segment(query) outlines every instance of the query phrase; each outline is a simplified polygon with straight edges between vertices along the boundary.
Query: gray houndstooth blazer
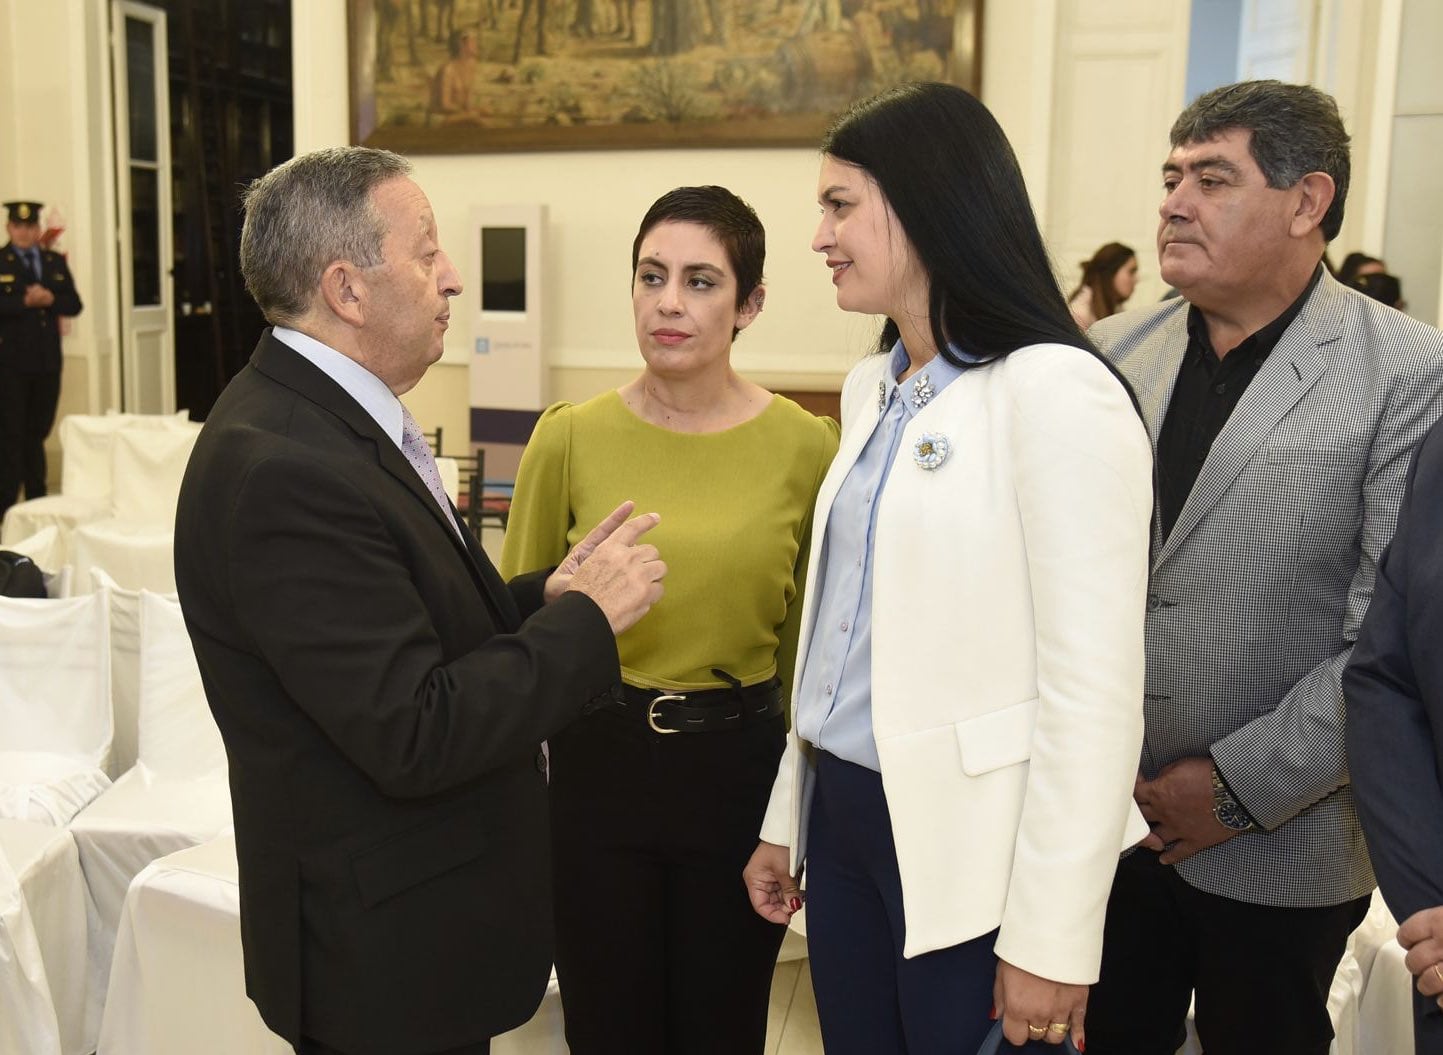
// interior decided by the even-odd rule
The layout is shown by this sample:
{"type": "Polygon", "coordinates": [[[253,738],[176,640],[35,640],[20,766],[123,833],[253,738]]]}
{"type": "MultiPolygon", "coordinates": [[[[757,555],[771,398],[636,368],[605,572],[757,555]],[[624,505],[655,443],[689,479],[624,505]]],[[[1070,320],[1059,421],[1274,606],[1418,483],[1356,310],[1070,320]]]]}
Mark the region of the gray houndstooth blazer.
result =
{"type": "MultiPolygon", "coordinates": [[[[1169,537],[1162,539],[1156,514],[1146,628],[1145,736],[1140,770],[1148,779],[1176,758],[1211,754],[1237,797],[1265,830],[1229,840],[1177,864],[1179,873],[1198,889],[1255,904],[1299,907],[1337,904],[1369,892],[1375,885],[1348,782],[1341,676],[1372,593],[1377,560],[1395,529],[1410,452],[1443,408],[1443,333],[1344,287],[1325,274],[1248,388],[1215,441],[1169,537]]],[[[1177,299],[1098,322],[1089,335],[1134,386],[1155,448],[1187,343],[1187,302],[1177,299]]]]}

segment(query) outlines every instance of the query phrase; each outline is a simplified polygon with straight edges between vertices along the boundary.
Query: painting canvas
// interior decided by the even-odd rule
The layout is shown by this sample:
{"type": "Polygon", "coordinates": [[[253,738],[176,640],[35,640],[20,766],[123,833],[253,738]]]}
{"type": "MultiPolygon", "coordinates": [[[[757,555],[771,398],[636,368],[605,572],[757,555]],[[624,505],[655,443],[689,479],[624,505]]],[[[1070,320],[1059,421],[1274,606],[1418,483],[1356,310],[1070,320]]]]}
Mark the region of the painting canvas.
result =
{"type": "Polygon", "coordinates": [[[814,144],[835,115],[847,105],[890,84],[908,80],[946,80],[978,90],[981,0],[348,0],[353,142],[412,153],[634,147],[814,144]]]}

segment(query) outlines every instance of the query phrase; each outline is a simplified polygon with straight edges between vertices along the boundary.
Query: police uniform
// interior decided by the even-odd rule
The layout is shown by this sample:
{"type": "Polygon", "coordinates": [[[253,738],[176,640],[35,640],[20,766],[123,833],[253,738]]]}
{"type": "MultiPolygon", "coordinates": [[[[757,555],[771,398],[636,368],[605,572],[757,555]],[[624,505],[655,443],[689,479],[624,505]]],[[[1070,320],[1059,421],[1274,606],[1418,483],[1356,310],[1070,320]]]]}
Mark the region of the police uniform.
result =
{"type": "Polygon", "coordinates": [[[0,516],[16,501],[22,484],[27,499],[46,494],[46,468],[44,441],[52,426],[58,401],[62,365],[59,317],[77,315],[83,307],[64,257],[35,244],[35,257],[15,245],[16,229],[39,224],[40,202],[18,201],[6,203],[11,241],[0,249],[0,516]],[[27,290],[37,286],[49,291],[54,300],[46,306],[26,305],[27,290]]]}

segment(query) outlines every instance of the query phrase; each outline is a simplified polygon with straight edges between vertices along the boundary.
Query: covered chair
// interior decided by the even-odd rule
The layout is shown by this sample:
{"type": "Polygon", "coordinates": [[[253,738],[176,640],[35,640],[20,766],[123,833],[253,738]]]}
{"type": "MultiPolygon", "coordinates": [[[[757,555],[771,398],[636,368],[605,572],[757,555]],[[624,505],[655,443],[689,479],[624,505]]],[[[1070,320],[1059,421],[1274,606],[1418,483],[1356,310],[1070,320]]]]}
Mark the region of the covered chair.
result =
{"type": "Polygon", "coordinates": [[[72,558],[78,577],[87,582],[90,570],[99,567],[122,587],[175,593],[172,549],[175,512],[182,477],[200,427],[191,423],[175,423],[163,430],[122,430],[114,439],[112,451],[112,515],[82,523],[72,532],[72,558]]]}
{"type": "Polygon", "coordinates": [[[41,571],[45,580],[47,596],[53,598],[69,596],[73,569],[63,562],[66,549],[58,527],[52,524],[42,528],[34,534],[5,545],[1,548],[30,557],[41,571]]]}
{"type": "MultiPolygon", "coordinates": [[[[208,843],[158,859],[141,872],[130,887],[121,918],[100,1035],[100,1051],[107,1055],[191,1055],[199,1050],[211,1055],[289,1055],[291,1047],[267,1029],[245,991],[239,924],[239,896],[233,835],[226,834],[208,843]]],[[[492,1040],[492,1055],[565,1055],[558,991],[554,974],[541,1007],[530,1023],[492,1040]]]]}
{"type": "Polygon", "coordinates": [[[87,944],[85,889],[73,841],[65,829],[13,820],[0,820],[0,1055],[87,1055],[95,1050],[99,1024],[98,1007],[88,1007],[86,966],[87,944]]]}
{"type": "Polygon", "coordinates": [[[112,716],[110,698],[108,614],[104,597],[85,597],[40,600],[0,598],[0,817],[62,826],[111,783],[104,771],[112,738],[112,716]]]}
{"type": "Polygon", "coordinates": [[[210,842],[163,857],[145,867],[130,886],[121,915],[100,1034],[100,1050],[107,1055],[190,1055],[201,1050],[210,1055],[290,1055],[291,1046],[267,1029],[245,991],[239,927],[239,897],[233,836],[225,835],[210,842]]]}
{"type": "Polygon", "coordinates": [[[126,893],[134,877],[156,859],[214,838],[232,824],[225,751],[205,698],[197,665],[177,601],[144,591],[139,595],[138,756],[135,765],[74,818],[70,825],[91,899],[91,973],[93,994],[104,994],[126,893]]]}
{"type": "Polygon", "coordinates": [[[68,414],[59,424],[58,436],[62,452],[60,493],[18,503],[9,509],[0,528],[0,546],[28,537],[46,526],[55,526],[59,532],[60,564],[69,563],[69,536],[79,524],[111,515],[113,494],[112,444],[121,431],[140,430],[162,430],[189,425],[187,412],[174,415],[109,414],[99,415],[68,414]]]}

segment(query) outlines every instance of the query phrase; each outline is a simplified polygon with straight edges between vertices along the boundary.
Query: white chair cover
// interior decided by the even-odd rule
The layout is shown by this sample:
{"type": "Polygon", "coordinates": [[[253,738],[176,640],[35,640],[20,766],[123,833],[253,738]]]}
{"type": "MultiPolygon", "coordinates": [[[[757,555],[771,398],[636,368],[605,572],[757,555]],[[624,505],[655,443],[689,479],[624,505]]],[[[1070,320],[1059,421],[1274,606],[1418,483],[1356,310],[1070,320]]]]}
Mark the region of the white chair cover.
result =
{"type": "Polygon", "coordinates": [[[1412,992],[1414,980],[1404,964],[1405,953],[1396,940],[1397,925],[1380,892],[1375,890],[1368,915],[1348,940],[1364,977],[1363,996],[1358,1016],[1356,1052],[1360,1055],[1413,1051],[1413,1025],[1412,992]]]}
{"type": "Polygon", "coordinates": [[[58,564],[70,563],[69,538],[79,524],[113,515],[113,445],[120,432],[192,429],[199,427],[188,421],[187,411],[173,415],[107,414],[103,415],[68,415],[59,423],[58,436],[62,450],[60,494],[19,502],[9,509],[0,528],[0,546],[24,538],[49,525],[56,526],[61,534],[58,564]]]}
{"type": "Polygon", "coordinates": [[[143,592],[139,595],[138,730],[139,755],[136,765],[73,820],[71,826],[92,901],[91,934],[92,977],[95,994],[105,993],[115,938],[126,892],[133,878],[155,859],[213,838],[232,824],[224,747],[208,707],[178,601],[143,592]]]}
{"type": "Polygon", "coordinates": [[[64,563],[60,558],[60,531],[55,525],[50,524],[28,536],[3,545],[4,549],[29,557],[42,572],[59,568],[64,563]]]}
{"type": "Polygon", "coordinates": [[[0,546],[8,548],[48,527],[54,527],[58,533],[58,563],[67,563],[70,558],[68,543],[70,533],[80,524],[107,516],[110,511],[110,496],[98,497],[55,494],[27,500],[12,505],[6,512],[0,530],[0,546]]]}
{"type": "Polygon", "coordinates": [[[95,593],[102,593],[107,597],[110,629],[111,691],[113,715],[113,741],[108,772],[114,780],[134,765],[138,756],[140,677],[140,591],[124,589],[100,568],[91,568],[90,573],[91,586],[95,593]]]}
{"type": "Polygon", "coordinates": [[[239,930],[239,900],[233,837],[228,835],[152,862],[136,877],[124,902],[100,1036],[100,1050],[107,1055],[190,1055],[201,1050],[210,1055],[290,1055],[291,1047],[266,1029],[254,1005],[245,994],[239,930]]]}
{"type": "Polygon", "coordinates": [[[112,454],[112,504],[114,516],[121,521],[173,530],[177,500],[185,468],[201,426],[187,422],[170,422],[165,428],[125,428],[115,436],[112,454]]]}
{"type": "MultiPolygon", "coordinates": [[[[9,863],[4,844],[0,842],[0,1009],[0,1055],[61,1055],[59,1028],[38,939],[18,876],[9,863]]],[[[0,825],[14,823],[0,820],[0,825]]]]}
{"type": "MultiPolygon", "coordinates": [[[[0,819],[0,903],[10,902],[10,913],[0,907],[0,919],[14,913],[12,890],[5,876],[6,859],[18,887],[39,956],[26,971],[23,958],[17,961],[0,952],[0,1053],[54,1051],[61,1055],[82,1055],[94,1051],[99,1024],[99,1002],[87,1000],[87,969],[86,895],[74,843],[65,829],[0,819]],[[9,1046],[18,1031],[26,1037],[22,1047],[9,1046]],[[9,1022],[13,997],[19,995],[15,1020],[9,1022]]],[[[6,930],[13,939],[16,928],[0,922],[0,951],[7,945],[6,930]]]]}
{"type": "Polygon", "coordinates": [[[173,557],[173,528],[169,525],[162,527],[110,517],[78,526],[72,534],[71,549],[76,576],[81,584],[90,581],[93,569],[101,569],[121,587],[137,591],[146,589],[159,593],[172,594],[176,592],[173,557]]]}
{"type": "Polygon", "coordinates": [[[103,596],[53,600],[0,598],[0,745],[0,817],[63,825],[91,798],[110,784],[103,771],[112,739],[109,669],[108,614],[103,596]]]}
{"type": "Polygon", "coordinates": [[[116,436],[123,431],[146,430],[164,430],[188,423],[188,412],[183,411],[173,415],[156,415],[111,413],[103,415],[69,415],[61,420],[58,433],[63,455],[61,493],[68,497],[102,498],[108,510],[113,493],[113,472],[112,449],[116,436]]]}
{"type": "Polygon", "coordinates": [[[226,773],[227,761],[223,741],[209,707],[189,635],[178,599],[143,591],[140,596],[140,630],[141,634],[139,760],[155,775],[175,779],[197,778],[226,773]]]}
{"type": "MultiPolygon", "coordinates": [[[[100,1051],[107,1055],[190,1055],[203,1049],[209,1055],[289,1055],[291,1049],[265,1027],[253,1003],[245,996],[239,928],[239,900],[233,835],[225,835],[210,842],[154,861],[136,877],[126,897],[117,939],[100,1038],[100,1051]]],[[[492,1040],[492,1055],[564,1055],[568,1050],[564,1040],[559,993],[554,974],[537,1015],[528,1024],[492,1040]]]]}
{"type": "Polygon", "coordinates": [[[457,459],[450,457],[436,457],[436,462],[441,483],[444,491],[453,504],[459,502],[460,482],[460,471],[457,459]]]}

